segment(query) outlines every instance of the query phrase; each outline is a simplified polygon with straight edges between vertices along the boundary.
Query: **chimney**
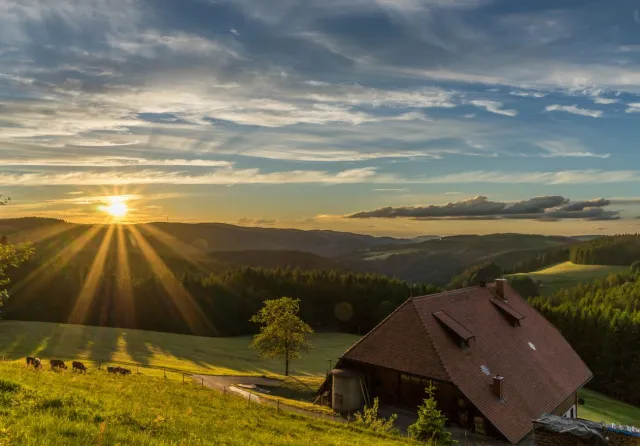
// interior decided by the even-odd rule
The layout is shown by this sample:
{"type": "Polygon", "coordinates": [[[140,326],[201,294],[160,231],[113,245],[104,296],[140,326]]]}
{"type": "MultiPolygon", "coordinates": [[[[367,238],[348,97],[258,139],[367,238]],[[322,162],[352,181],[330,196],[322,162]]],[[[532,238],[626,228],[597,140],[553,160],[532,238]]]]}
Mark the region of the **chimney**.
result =
{"type": "Polygon", "coordinates": [[[496,285],[496,291],[500,299],[504,300],[505,301],[507,300],[505,294],[505,283],[508,281],[505,279],[496,279],[495,283],[496,285]]]}
{"type": "Polygon", "coordinates": [[[496,375],[493,379],[493,383],[492,387],[494,396],[498,398],[500,400],[504,400],[504,377],[500,376],[501,375],[496,375]]]}

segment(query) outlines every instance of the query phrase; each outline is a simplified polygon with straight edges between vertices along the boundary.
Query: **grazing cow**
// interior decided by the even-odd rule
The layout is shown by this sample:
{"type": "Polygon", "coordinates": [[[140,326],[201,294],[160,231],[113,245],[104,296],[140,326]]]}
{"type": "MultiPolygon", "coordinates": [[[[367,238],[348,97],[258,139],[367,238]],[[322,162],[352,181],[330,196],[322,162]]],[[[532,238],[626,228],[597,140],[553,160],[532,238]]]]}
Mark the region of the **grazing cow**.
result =
{"type": "Polygon", "coordinates": [[[131,370],[129,369],[123,368],[119,368],[119,373],[123,375],[126,375],[131,374],[131,370]]]}
{"type": "Polygon", "coordinates": [[[29,356],[27,357],[26,358],[26,362],[27,366],[30,366],[35,364],[35,362],[36,358],[34,357],[29,356]]]}
{"type": "Polygon", "coordinates": [[[77,369],[80,372],[84,372],[86,375],[87,370],[85,366],[82,362],[77,361],[73,361],[72,364],[72,370],[74,373],[77,369]]]}
{"type": "Polygon", "coordinates": [[[120,373],[120,367],[118,367],[108,366],[107,369],[108,373],[112,373],[115,374],[120,373]]]}
{"type": "Polygon", "coordinates": [[[64,362],[61,360],[54,359],[50,360],[51,369],[58,369],[63,368],[61,369],[66,369],[68,368],[64,362]]]}
{"type": "Polygon", "coordinates": [[[35,369],[40,369],[42,366],[41,361],[40,359],[36,357],[34,360],[33,364],[35,369]]]}

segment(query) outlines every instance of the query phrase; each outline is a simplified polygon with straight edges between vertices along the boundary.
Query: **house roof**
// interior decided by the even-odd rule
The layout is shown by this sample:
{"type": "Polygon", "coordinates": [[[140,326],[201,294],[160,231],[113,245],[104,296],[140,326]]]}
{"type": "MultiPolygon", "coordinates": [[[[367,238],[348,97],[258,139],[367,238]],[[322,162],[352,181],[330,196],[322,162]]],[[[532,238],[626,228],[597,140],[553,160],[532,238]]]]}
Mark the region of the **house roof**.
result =
{"type": "Polygon", "coordinates": [[[343,358],[385,367],[453,383],[510,442],[517,443],[532,430],[532,420],[552,411],[592,378],[590,371],[556,328],[552,325],[509,286],[505,284],[505,295],[509,311],[518,315],[519,326],[512,325],[503,313],[504,308],[495,305],[491,300],[498,298],[494,284],[486,287],[474,287],[410,299],[344,354],[343,358]],[[435,314],[442,311],[459,325],[456,329],[472,335],[466,348],[461,348],[458,336],[453,335],[435,314]],[[500,400],[492,393],[492,379],[496,374],[504,377],[504,400],[500,400]]]}

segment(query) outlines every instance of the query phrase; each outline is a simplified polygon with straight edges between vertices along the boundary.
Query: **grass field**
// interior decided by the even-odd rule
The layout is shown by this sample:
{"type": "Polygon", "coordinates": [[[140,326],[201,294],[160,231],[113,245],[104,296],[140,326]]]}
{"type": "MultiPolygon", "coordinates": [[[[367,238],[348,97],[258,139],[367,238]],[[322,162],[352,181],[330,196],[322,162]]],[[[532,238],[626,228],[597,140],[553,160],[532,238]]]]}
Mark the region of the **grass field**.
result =
{"type": "Polygon", "coordinates": [[[359,444],[376,445],[412,444],[405,438],[374,434],[360,429],[356,426],[280,412],[271,407],[256,405],[249,406],[245,400],[216,392],[188,382],[184,384],[159,378],[136,375],[115,376],[93,369],[86,375],[74,374],[67,370],[59,373],[48,370],[35,371],[15,362],[1,362],[0,370],[0,446],[19,444],[24,445],[56,444],[129,445],[350,445],[359,444]]]}
{"type": "Polygon", "coordinates": [[[640,408],[635,407],[609,398],[595,392],[585,389],[580,392],[580,397],[585,400],[585,405],[578,407],[578,417],[595,421],[603,421],[607,422],[640,427],[640,408]]]}
{"type": "MultiPolygon", "coordinates": [[[[2,321],[0,325],[0,355],[12,359],[21,359],[28,355],[35,355],[45,359],[55,358],[66,359],[85,359],[94,363],[110,361],[134,362],[144,366],[162,367],[211,374],[283,374],[283,365],[280,360],[260,360],[256,351],[249,348],[251,337],[211,338],[135,330],[36,322],[2,321]]],[[[314,347],[308,355],[292,363],[293,374],[323,376],[329,367],[328,359],[332,360],[334,364],[347,348],[358,340],[358,336],[334,333],[313,334],[311,341],[314,347]]]]}
{"type": "Polygon", "coordinates": [[[545,295],[551,294],[559,289],[564,288],[572,287],[582,282],[586,282],[597,279],[603,278],[612,273],[620,272],[628,268],[621,266],[593,265],[580,265],[569,262],[564,262],[545,269],[534,272],[514,274],[513,276],[522,275],[530,276],[534,280],[542,283],[541,292],[545,295]]]}
{"type": "MultiPolygon", "coordinates": [[[[2,321],[0,325],[0,357],[3,356],[21,366],[26,355],[37,355],[46,361],[51,358],[80,359],[95,370],[97,362],[120,361],[138,363],[147,367],[159,367],[160,369],[145,368],[140,370],[144,377],[151,378],[165,376],[162,367],[192,372],[233,375],[254,374],[278,375],[282,373],[282,364],[278,361],[260,359],[254,350],[248,348],[251,337],[223,338],[211,338],[132,330],[36,322],[2,321]]],[[[306,386],[288,379],[279,389],[271,389],[275,396],[307,401],[322,380],[329,366],[327,359],[335,360],[359,338],[353,335],[333,333],[313,334],[312,341],[314,347],[307,356],[293,363],[293,372],[306,386]]],[[[580,406],[580,414],[591,419],[630,424],[630,420],[636,420],[635,425],[640,424],[640,410],[623,404],[593,392],[585,391],[586,406],[580,406]]],[[[166,375],[173,383],[182,381],[182,374],[170,372],[166,375]]]]}

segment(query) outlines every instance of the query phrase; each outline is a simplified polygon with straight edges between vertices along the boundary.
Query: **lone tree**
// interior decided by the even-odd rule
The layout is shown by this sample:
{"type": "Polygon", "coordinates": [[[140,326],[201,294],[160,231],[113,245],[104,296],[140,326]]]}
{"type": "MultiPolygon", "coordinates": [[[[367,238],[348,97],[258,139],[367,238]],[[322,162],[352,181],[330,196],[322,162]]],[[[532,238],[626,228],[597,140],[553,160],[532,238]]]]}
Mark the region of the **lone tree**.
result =
{"type": "Polygon", "coordinates": [[[285,375],[289,376],[289,365],[291,360],[299,358],[303,352],[307,352],[311,347],[307,336],[313,333],[311,327],[298,317],[300,300],[287,297],[265,301],[262,309],[250,320],[261,325],[259,334],[255,335],[251,347],[257,349],[262,358],[285,358],[285,375]]]}

